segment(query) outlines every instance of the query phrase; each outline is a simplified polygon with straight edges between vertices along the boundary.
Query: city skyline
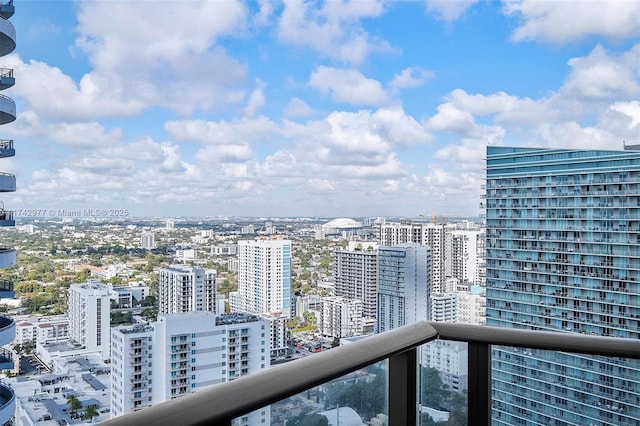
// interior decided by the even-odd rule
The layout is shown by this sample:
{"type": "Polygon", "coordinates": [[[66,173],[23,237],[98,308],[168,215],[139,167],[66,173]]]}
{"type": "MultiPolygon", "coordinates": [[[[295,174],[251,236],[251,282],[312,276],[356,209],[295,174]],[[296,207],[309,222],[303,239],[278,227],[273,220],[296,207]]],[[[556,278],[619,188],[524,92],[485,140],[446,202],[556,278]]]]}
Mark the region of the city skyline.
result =
{"type": "Polygon", "coordinates": [[[3,138],[15,139],[16,157],[4,161],[3,171],[17,174],[18,192],[2,197],[6,209],[126,209],[131,216],[359,216],[478,215],[486,145],[496,145],[621,150],[623,140],[636,145],[640,131],[640,13],[634,1],[572,3],[568,2],[339,2],[319,3],[281,2],[34,2],[20,2],[12,21],[20,38],[17,50],[0,63],[15,70],[16,85],[6,93],[17,101],[18,120],[4,128],[3,138]]]}

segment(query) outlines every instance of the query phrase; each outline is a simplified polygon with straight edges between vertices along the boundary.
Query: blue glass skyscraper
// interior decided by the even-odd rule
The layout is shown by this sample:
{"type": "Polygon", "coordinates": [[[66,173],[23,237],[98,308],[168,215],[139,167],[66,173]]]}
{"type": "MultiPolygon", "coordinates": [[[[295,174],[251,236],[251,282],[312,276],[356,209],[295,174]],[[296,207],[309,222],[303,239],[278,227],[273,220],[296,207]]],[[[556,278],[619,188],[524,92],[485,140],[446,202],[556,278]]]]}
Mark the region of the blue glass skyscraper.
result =
{"type": "MultiPolygon", "coordinates": [[[[640,151],[613,151],[487,147],[486,209],[487,231],[487,324],[494,326],[640,339],[640,321],[640,151]]],[[[497,425],[638,425],[640,421],[640,363],[636,361],[553,352],[499,347],[493,353],[493,423],[497,425]]]]}

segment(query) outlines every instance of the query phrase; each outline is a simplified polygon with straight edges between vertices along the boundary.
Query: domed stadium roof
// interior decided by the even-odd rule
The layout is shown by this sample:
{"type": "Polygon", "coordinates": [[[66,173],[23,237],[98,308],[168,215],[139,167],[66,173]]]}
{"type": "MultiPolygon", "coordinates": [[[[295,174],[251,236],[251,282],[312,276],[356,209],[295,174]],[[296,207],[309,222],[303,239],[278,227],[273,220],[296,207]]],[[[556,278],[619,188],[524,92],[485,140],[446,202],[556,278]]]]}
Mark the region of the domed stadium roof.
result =
{"type": "Polygon", "coordinates": [[[361,228],[362,224],[361,223],[349,218],[337,218],[322,225],[325,228],[342,229],[346,229],[361,228]]]}

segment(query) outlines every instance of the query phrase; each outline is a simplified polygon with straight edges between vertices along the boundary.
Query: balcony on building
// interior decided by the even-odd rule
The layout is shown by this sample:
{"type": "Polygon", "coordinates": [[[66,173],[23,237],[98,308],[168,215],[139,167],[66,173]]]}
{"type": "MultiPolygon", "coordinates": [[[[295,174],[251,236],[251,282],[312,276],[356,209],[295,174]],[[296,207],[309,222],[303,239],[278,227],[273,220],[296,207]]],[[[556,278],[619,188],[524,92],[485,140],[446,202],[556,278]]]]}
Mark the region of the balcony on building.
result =
{"type": "Polygon", "coordinates": [[[16,120],[16,105],[14,100],[4,95],[0,95],[0,125],[10,123],[16,120]]]}
{"type": "Polygon", "coordinates": [[[15,248],[7,247],[0,247],[0,268],[5,268],[10,267],[15,265],[16,263],[17,252],[15,248]]]}
{"type": "Polygon", "coordinates": [[[0,425],[10,425],[14,424],[13,419],[15,412],[15,395],[12,389],[4,384],[0,384],[0,425]]]}
{"type": "Polygon", "coordinates": [[[15,175],[7,173],[0,172],[0,192],[16,192],[16,179],[15,175]]]}
{"type": "Polygon", "coordinates": [[[15,50],[16,44],[16,32],[14,27],[12,23],[5,18],[5,14],[3,13],[3,9],[6,9],[8,5],[3,4],[4,8],[0,7],[0,57],[8,54],[15,50]]]}
{"type": "MultiPolygon", "coordinates": [[[[527,356],[532,350],[553,354],[557,352],[606,356],[613,365],[632,365],[632,371],[636,371],[637,362],[640,358],[640,345],[636,339],[617,338],[566,333],[456,324],[419,322],[365,338],[318,354],[279,365],[166,402],[107,421],[106,426],[137,424],[172,425],[212,424],[230,426],[234,420],[270,405],[289,404],[289,397],[309,400],[331,382],[349,383],[355,373],[374,366],[385,380],[381,385],[387,398],[385,408],[389,426],[417,425],[424,407],[420,406],[419,384],[422,380],[418,362],[422,345],[432,342],[467,342],[467,399],[462,398],[461,404],[470,425],[491,425],[493,417],[500,414],[503,401],[492,395],[492,381],[508,381],[513,387],[526,380],[515,372],[507,378],[497,374],[493,378],[492,363],[506,360],[496,358],[493,346],[511,347],[518,356],[527,356]]],[[[623,421],[617,424],[633,424],[633,418],[640,395],[637,379],[628,382],[627,388],[618,390],[619,400],[597,409],[623,421]]],[[[307,413],[324,412],[326,416],[342,417],[336,411],[357,412],[353,407],[342,405],[325,407],[307,413]]],[[[540,374],[546,375],[557,374],[558,369],[541,365],[540,374]]],[[[550,424],[564,421],[562,417],[549,418],[550,424]]],[[[606,384],[593,377],[594,386],[606,384]]],[[[527,414],[523,412],[521,420],[527,424],[527,414]]],[[[292,415],[290,411],[285,411],[285,417],[292,415]]],[[[272,419],[277,425],[281,419],[272,419]]]]}
{"type": "Polygon", "coordinates": [[[8,210],[6,210],[2,208],[0,208],[0,227],[11,227],[15,226],[15,220],[14,211],[8,210]]]}
{"type": "Polygon", "coordinates": [[[13,4],[13,0],[0,0],[0,17],[4,18],[5,20],[11,18],[15,12],[15,7],[13,4]]]}
{"type": "Polygon", "coordinates": [[[14,141],[10,139],[0,139],[0,158],[6,158],[15,156],[15,154],[14,141]]]}
{"type": "Polygon", "coordinates": [[[14,340],[15,336],[15,332],[16,326],[14,319],[10,317],[4,316],[0,316],[0,346],[2,346],[10,343],[14,340]]]}
{"type": "Polygon", "coordinates": [[[15,85],[15,79],[13,73],[13,69],[9,68],[0,68],[0,90],[4,90],[11,87],[15,85]]]}

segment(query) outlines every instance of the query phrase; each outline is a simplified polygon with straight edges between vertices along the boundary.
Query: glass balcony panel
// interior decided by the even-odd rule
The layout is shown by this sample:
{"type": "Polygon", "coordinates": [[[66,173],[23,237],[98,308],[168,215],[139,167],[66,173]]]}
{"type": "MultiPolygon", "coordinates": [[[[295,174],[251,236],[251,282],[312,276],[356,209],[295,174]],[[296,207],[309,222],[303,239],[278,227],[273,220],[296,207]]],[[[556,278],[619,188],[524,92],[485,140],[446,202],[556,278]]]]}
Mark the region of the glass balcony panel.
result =
{"type": "Polygon", "coordinates": [[[636,425],[640,414],[640,360],[586,355],[523,348],[495,346],[492,355],[492,411],[493,423],[497,425],[538,424],[553,424],[558,421],[571,425],[607,424],[626,425],[636,425]]]}
{"type": "Polygon", "coordinates": [[[363,424],[372,424],[385,425],[388,417],[387,372],[388,368],[386,360],[377,363],[278,402],[262,410],[257,410],[250,414],[233,420],[231,425],[238,426],[245,425],[249,426],[266,424],[285,426],[320,425],[325,424],[323,419],[327,419],[329,424],[357,424],[358,419],[363,424]],[[266,415],[266,422],[262,422],[266,415]]]}
{"type": "Polygon", "coordinates": [[[460,342],[439,339],[420,346],[419,355],[419,378],[418,382],[419,424],[423,426],[428,426],[440,424],[462,426],[468,424],[467,406],[468,374],[468,343],[460,342]]]}

